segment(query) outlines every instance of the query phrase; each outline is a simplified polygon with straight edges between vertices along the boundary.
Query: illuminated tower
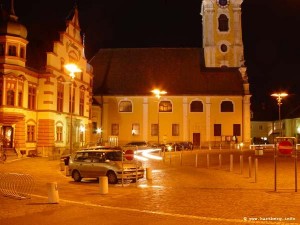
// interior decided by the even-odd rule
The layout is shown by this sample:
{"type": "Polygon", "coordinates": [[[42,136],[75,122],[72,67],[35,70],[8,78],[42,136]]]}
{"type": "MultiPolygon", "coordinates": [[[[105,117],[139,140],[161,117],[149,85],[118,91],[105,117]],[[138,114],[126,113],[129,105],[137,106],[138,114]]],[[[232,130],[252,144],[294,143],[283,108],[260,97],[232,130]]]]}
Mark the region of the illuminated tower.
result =
{"type": "Polygon", "coordinates": [[[201,13],[203,20],[203,46],[204,50],[205,62],[206,67],[220,67],[224,66],[229,67],[240,67],[243,62],[243,44],[242,39],[241,16],[241,5],[244,0],[203,0],[202,5],[201,13]]]}

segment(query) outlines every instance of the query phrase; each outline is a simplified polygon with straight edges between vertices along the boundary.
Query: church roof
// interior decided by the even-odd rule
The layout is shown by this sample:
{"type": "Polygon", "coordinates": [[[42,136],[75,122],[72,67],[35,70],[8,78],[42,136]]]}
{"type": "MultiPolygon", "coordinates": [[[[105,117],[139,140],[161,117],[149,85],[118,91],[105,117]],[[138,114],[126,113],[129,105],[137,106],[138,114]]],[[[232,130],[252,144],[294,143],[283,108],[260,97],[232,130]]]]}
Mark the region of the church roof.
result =
{"type": "Polygon", "coordinates": [[[240,74],[238,68],[204,68],[204,63],[203,50],[200,48],[126,48],[122,49],[102,49],[88,62],[94,67],[94,95],[151,95],[151,89],[158,88],[167,91],[169,95],[243,95],[243,82],[240,74]]]}

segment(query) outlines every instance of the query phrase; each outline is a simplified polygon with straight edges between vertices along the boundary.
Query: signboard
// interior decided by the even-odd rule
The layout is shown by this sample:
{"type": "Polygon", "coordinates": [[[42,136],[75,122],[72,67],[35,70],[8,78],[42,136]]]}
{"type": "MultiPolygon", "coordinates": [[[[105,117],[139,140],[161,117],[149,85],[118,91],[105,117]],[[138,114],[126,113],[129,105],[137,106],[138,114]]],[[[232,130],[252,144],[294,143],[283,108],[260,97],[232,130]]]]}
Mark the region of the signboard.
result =
{"type": "Polygon", "coordinates": [[[125,156],[126,160],[130,160],[130,161],[134,159],[134,151],[130,149],[129,149],[125,151],[125,156]]]}
{"type": "Polygon", "coordinates": [[[280,154],[288,155],[292,154],[293,150],[293,145],[290,141],[284,140],[282,141],[280,141],[278,145],[278,150],[280,154]]]}

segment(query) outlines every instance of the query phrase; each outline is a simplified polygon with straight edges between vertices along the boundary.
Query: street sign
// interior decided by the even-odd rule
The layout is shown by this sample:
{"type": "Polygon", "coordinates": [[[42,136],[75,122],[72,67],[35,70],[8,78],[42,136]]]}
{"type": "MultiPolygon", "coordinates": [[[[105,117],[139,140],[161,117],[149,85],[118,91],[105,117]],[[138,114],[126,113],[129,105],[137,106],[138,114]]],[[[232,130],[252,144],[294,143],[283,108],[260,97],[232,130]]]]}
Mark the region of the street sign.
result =
{"type": "Polygon", "coordinates": [[[278,145],[278,149],[279,153],[286,155],[288,155],[292,154],[293,148],[293,146],[291,142],[286,140],[282,140],[284,141],[280,141],[278,145]]]}
{"type": "Polygon", "coordinates": [[[126,160],[133,160],[134,158],[134,151],[130,149],[129,149],[125,151],[125,156],[126,160]]]}

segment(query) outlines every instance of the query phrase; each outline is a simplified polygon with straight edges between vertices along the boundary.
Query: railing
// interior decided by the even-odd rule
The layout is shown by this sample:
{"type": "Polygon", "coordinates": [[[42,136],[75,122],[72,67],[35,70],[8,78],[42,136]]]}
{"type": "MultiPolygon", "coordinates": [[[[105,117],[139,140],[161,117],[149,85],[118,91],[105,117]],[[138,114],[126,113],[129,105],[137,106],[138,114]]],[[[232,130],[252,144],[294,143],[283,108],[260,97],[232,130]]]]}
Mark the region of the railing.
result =
{"type": "Polygon", "coordinates": [[[11,197],[19,199],[31,198],[31,195],[33,191],[34,185],[34,180],[32,176],[27,174],[11,173],[4,173],[0,174],[0,191],[4,196],[11,197]]]}

